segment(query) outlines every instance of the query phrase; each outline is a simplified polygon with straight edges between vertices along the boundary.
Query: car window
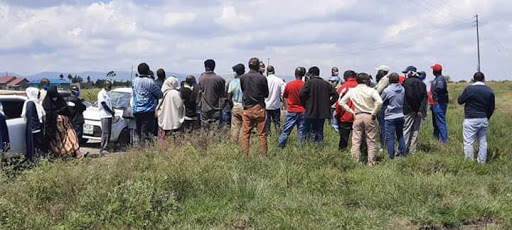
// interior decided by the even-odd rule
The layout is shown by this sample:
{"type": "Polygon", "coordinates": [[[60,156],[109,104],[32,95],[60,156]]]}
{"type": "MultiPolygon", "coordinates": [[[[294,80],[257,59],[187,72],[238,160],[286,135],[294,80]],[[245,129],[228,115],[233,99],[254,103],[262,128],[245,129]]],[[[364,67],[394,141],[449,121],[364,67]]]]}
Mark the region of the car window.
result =
{"type": "Polygon", "coordinates": [[[120,92],[110,92],[110,98],[112,103],[112,107],[116,109],[125,109],[130,107],[130,103],[131,95],[130,93],[120,92]]]}
{"type": "Polygon", "coordinates": [[[0,102],[2,105],[4,114],[5,114],[6,119],[10,119],[21,118],[22,109],[23,109],[24,102],[23,100],[19,100],[14,99],[10,100],[3,100],[0,102]]]}

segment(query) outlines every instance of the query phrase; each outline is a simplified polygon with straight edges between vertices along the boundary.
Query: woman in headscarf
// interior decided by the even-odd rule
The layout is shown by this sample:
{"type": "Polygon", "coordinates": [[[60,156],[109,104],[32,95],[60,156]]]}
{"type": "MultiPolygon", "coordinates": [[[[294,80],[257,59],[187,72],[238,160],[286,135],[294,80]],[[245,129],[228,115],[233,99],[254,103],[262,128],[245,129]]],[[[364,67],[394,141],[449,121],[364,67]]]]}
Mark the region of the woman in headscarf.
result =
{"type": "Polygon", "coordinates": [[[173,77],[168,77],[164,82],[162,87],[163,97],[160,101],[157,107],[158,125],[158,135],[159,139],[164,139],[172,134],[181,130],[182,125],[184,121],[185,113],[185,108],[178,89],[178,82],[177,78],[173,77]]]}
{"type": "Polygon", "coordinates": [[[45,111],[38,98],[39,93],[39,89],[32,87],[26,88],[27,99],[24,104],[22,111],[21,117],[25,118],[26,124],[26,130],[25,134],[26,142],[26,152],[25,156],[28,161],[33,161],[34,156],[38,156],[40,154],[44,156],[46,154],[47,150],[44,143],[43,127],[43,119],[45,115],[45,111]]]}
{"type": "Polygon", "coordinates": [[[78,159],[84,158],[80,151],[78,139],[69,119],[70,113],[67,104],[64,100],[58,93],[55,87],[48,90],[47,95],[44,99],[43,103],[43,107],[46,113],[46,126],[45,134],[50,143],[49,148],[52,153],[57,157],[75,157],[78,159]]]}

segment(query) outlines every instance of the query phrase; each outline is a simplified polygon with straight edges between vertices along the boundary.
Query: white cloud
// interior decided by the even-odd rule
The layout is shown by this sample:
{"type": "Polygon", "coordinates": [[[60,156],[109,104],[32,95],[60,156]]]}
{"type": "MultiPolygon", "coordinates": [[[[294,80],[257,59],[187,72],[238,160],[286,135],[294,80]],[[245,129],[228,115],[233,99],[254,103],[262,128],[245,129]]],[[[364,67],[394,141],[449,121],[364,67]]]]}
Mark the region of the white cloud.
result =
{"type": "Polygon", "coordinates": [[[163,18],[163,22],[162,24],[167,27],[171,27],[185,23],[193,22],[197,17],[197,15],[193,13],[167,13],[163,18]]]}

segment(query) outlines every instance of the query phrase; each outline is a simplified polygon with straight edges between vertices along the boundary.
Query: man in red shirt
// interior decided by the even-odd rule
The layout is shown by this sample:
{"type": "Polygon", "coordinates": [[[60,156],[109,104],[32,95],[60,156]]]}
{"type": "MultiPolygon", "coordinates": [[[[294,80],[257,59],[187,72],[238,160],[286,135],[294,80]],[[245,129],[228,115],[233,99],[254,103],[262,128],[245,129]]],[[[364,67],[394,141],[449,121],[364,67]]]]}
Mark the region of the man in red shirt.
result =
{"type": "Polygon", "coordinates": [[[278,145],[279,148],[285,148],[287,140],[295,125],[299,126],[298,127],[298,140],[300,145],[304,139],[303,135],[305,127],[304,125],[305,119],[304,113],[305,109],[302,105],[299,93],[305,83],[301,80],[305,76],[306,70],[304,67],[296,67],[295,74],[296,80],[293,81],[286,84],[283,96],[287,101],[288,112],[285,119],[284,126],[283,130],[279,138],[278,145]]]}
{"type": "MultiPolygon", "coordinates": [[[[353,116],[350,112],[346,111],[336,102],[335,112],[335,116],[338,121],[340,138],[339,143],[339,150],[343,151],[347,149],[348,145],[348,141],[351,133],[354,120],[353,116]]],[[[340,101],[351,88],[355,88],[358,84],[356,80],[357,73],[352,70],[346,70],[344,74],[345,83],[339,87],[337,92],[340,96],[340,101]]],[[[355,107],[350,100],[347,103],[350,108],[355,109],[355,107]]]]}

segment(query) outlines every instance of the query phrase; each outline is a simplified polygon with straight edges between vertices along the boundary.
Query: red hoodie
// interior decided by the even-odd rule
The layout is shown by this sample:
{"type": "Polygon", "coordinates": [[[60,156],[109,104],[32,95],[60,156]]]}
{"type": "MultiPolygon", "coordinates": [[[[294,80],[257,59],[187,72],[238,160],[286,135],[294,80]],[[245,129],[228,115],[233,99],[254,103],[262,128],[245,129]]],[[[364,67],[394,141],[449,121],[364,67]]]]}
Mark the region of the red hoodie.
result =
{"type": "MultiPolygon", "coordinates": [[[[338,121],[343,122],[352,122],[354,121],[354,117],[351,113],[346,111],[340,106],[338,102],[336,102],[336,104],[335,108],[336,114],[335,116],[338,121]]],[[[355,88],[358,84],[355,78],[348,78],[346,82],[339,87],[337,92],[341,98],[346,95],[346,94],[350,88],[355,88]]],[[[353,104],[349,99],[346,104],[352,109],[355,110],[355,106],[353,104]]]]}

